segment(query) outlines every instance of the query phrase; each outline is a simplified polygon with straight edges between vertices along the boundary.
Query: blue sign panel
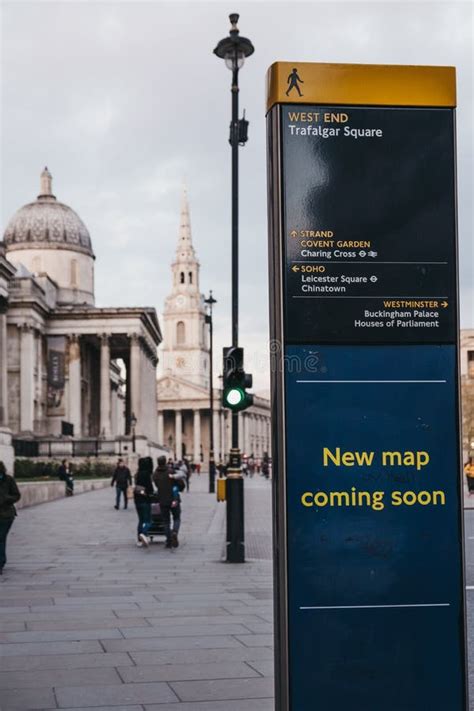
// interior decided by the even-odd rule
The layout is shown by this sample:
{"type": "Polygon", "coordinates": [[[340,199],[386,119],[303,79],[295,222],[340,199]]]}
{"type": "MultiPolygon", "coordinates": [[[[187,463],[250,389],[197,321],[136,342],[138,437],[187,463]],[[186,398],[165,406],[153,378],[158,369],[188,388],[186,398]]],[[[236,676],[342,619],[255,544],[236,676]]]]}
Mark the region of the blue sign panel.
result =
{"type": "Polygon", "coordinates": [[[463,709],[463,689],[461,515],[457,470],[453,465],[457,458],[456,377],[455,347],[448,346],[291,347],[285,350],[286,367],[288,607],[291,709],[298,711],[345,711],[349,708],[390,711],[443,711],[463,709]]]}

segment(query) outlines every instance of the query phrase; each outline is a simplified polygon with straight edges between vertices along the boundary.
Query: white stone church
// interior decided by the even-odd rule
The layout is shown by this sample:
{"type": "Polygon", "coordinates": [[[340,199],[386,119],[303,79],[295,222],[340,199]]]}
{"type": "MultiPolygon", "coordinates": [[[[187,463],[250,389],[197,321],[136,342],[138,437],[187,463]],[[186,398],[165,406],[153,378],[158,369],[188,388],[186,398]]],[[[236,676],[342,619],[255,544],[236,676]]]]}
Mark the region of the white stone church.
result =
{"type": "Polygon", "coordinates": [[[18,455],[35,456],[55,456],[157,454],[163,452],[158,441],[156,386],[157,349],[162,337],[155,308],[99,308],[95,306],[94,281],[94,255],[90,235],[81,218],[53,195],[51,174],[46,168],[41,175],[40,193],[36,200],[22,207],[11,219],[0,242],[0,458],[12,467],[11,437],[18,455]]]}
{"type": "MultiPolygon", "coordinates": [[[[164,338],[160,353],[160,368],[161,376],[158,380],[158,441],[164,443],[178,459],[185,456],[195,463],[203,462],[206,468],[209,459],[210,437],[210,387],[209,328],[206,322],[204,295],[200,293],[199,276],[199,264],[192,241],[188,200],[185,192],[182,201],[178,239],[175,259],[171,266],[172,276],[172,289],[166,300],[163,315],[164,338]]],[[[254,406],[239,414],[239,442],[242,453],[257,458],[270,451],[270,403],[266,398],[255,396],[254,406]]],[[[216,386],[219,381],[215,374],[213,423],[214,435],[214,453],[216,462],[226,459],[230,448],[230,412],[221,406],[221,390],[216,386]]]]}

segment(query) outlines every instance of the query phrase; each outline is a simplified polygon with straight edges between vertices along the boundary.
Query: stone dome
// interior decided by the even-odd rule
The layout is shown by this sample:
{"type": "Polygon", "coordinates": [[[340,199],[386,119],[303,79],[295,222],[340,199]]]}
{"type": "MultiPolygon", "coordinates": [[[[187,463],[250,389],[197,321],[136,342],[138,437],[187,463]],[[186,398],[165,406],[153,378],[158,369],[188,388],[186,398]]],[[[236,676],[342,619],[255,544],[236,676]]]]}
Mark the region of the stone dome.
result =
{"type": "Polygon", "coordinates": [[[46,166],[41,175],[40,193],[35,201],[25,205],[17,211],[8,224],[4,234],[4,241],[8,252],[19,249],[63,249],[80,252],[93,257],[92,245],[90,235],[85,225],[76,212],[66,205],[58,201],[52,193],[52,177],[46,166]]]}

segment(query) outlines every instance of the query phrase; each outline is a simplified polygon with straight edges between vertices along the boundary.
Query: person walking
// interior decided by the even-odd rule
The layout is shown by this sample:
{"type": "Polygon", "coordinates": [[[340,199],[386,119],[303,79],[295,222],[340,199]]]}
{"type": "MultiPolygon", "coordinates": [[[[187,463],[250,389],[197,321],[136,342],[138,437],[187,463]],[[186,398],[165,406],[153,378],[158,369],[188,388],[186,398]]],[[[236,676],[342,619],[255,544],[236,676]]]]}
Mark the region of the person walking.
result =
{"type": "Polygon", "coordinates": [[[175,469],[176,474],[179,470],[183,476],[184,474],[186,485],[186,490],[188,493],[190,489],[191,469],[187,460],[183,460],[185,461],[179,460],[175,469]]]}
{"type": "Polygon", "coordinates": [[[467,482],[469,495],[474,494],[474,463],[472,458],[469,458],[468,462],[464,465],[464,471],[466,475],[467,482]]]}
{"type": "Polygon", "coordinates": [[[68,461],[64,459],[58,469],[58,476],[60,480],[65,482],[65,496],[73,496],[74,492],[74,482],[72,473],[70,465],[68,461]]]}
{"type": "Polygon", "coordinates": [[[160,456],[158,459],[158,465],[153,475],[153,481],[157,489],[157,496],[160,507],[165,529],[166,541],[166,548],[179,547],[178,535],[181,521],[181,512],[180,497],[176,495],[179,488],[184,486],[185,473],[180,468],[174,475],[170,470],[166,461],[166,457],[160,456]],[[173,527],[171,527],[171,516],[173,519],[173,527]]]}
{"type": "Polygon", "coordinates": [[[120,507],[120,502],[121,496],[123,493],[124,503],[123,509],[127,509],[128,505],[128,497],[127,492],[128,486],[132,486],[132,479],[130,471],[125,465],[123,459],[119,459],[111,481],[111,486],[116,486],[116,503],[114,507],[117,511],[120,507]]]}
{"type": "Polygon", "coordinates": [[[152,522],[151,507],[151,497],[154,492],[152,480],[153,468],[153,461],[151,457],[139,458],[138,465],[138,470],[135,478],[134,497],[134,501],[138,517],[137,540],[137,547],[148,547],[149,541],[147,534],[152,522]]]}
{"type": "Polygon", "coordinates": [[[14,520],[17,514],[14,504],[20,500],[21,494],[13,477],[8,475],[4,463],[0,460],[0,575],[2,575],[4,567],[7,561],[6,556],[6,547],[7,537],[14,520]]]}

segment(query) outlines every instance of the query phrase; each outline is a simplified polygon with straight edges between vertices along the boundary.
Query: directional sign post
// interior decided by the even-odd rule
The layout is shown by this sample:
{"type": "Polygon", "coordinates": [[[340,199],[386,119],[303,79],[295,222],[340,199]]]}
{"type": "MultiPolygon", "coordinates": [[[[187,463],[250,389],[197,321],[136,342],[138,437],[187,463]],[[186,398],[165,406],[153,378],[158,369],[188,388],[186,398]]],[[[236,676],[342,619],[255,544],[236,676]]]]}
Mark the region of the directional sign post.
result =
{"type": "Polygon", "coordinates": [[[276,692],[278,711],[467,711],[461,465],[459,426],[455,147],[455,73],[453,68],[276,63],[268,73],[268,133],[274,480],[275,532],[276,692]]]}

